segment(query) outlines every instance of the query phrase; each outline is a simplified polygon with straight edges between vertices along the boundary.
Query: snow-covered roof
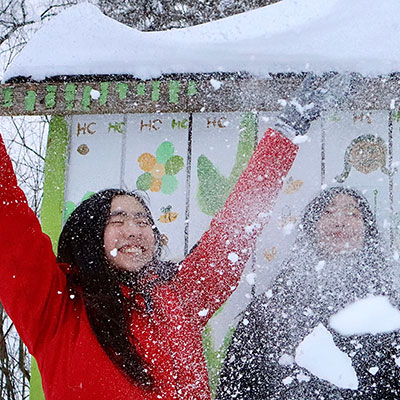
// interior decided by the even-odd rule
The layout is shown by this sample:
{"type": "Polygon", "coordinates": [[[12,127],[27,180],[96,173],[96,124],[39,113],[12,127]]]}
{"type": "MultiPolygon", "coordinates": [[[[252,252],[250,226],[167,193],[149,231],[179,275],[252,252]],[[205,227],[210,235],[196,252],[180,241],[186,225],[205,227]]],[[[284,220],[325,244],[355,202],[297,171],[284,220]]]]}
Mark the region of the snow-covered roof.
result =
{"type": "Polygon", "coordinates": [[[73,75],[128,74],[141,79],[149,79],[172,73],[243,72],[265,77],[268,73],[313,71],[319,73],[330,71],[353,71],[372,76],[400,71],[400,0],[394,0],[283,0],[275,4],[224,19],[192,27],[159,32],[140,32],[105,16],[93,5],[85,3],[70,8],[53,19],[38,31],[6,71],[5,80],[18,76],[31,77],[36,80],[58,75],[73,75]]]}

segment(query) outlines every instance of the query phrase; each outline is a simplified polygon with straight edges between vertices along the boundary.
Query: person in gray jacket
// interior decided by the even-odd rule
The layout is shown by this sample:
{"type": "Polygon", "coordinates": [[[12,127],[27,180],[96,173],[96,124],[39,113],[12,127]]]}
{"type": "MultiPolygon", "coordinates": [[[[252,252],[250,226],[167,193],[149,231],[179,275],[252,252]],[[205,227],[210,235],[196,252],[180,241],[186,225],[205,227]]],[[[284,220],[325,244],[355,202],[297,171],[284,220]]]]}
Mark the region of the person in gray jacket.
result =
{"type": "MultiPolygon", "coordinates": [[[[345,334],[332,328],[332,316],[356,301],[367,298],[380,300],[384,298],[388,300],[388,307],[400,305],[393,283],[394,269],[385,255],[377,228],[375,218],[365,198],[353,189],[334,187],[321,192],[307,207],[299,225],[299,232],[291,253],[269,291],[255,298],[242,314],[222,368],[217,396],[218,400],[236,399],[257,400],[280,399],[290,400],[313,399],[368,399],[379,400],[400,398],[400,368],[398,363],[400,354],[400,331],[394,329],[390,332],[377,330],[377,334],[353,332],[345,334]],[[320,375],[311,368],[305,368],[301,361],[299,349],[302,342],[316,334],[319,328],[333,338],[333,345],[347,357],[353,368],[355,383],[344,385],[320,375]]],[[[329,363],[320,352],[316,356],[323,365],[329,363]]]]}

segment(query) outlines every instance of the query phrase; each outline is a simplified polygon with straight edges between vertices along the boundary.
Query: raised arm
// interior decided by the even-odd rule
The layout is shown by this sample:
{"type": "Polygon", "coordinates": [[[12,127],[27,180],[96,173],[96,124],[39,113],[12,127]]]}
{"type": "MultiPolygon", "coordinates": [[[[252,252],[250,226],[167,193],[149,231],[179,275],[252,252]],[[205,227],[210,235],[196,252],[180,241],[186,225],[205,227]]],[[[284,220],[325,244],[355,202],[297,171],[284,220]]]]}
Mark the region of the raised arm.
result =
{"type": "Polygon", "coordinates": [[[237,286],[242,272],[252,252],[255,245],[256,238],[267,222],[286,175],[290,169],[295,158],[297,150],[297,146],[279,132],[269,129],[261,140],[244,171],[226,202],[224,207],[212,220],[209,230],[204,233],[197,246],[182,263],[176,280],[175,287],[187,310],[194,316],[199,316],[204,324],[224,302],[237,286]]]}
{"type": "Polygon", "coordinates": [[[237,285],[244,267],[254,247],[256,236],[260,233],[268,218],[266,218],[272,210],[285,176],[291,168],[298,148],[290,139],[307,133],[312,121],[318,118],[322,111],[337,107],[345,102],[357,77],[353,74],[333,75],[324,81],[309,73],[277,118],[276,125],[285,136],[276,131],[269,129],[259,144],[224,207],[212,220],[210,228],[202,237],[197,247],[182,263],[176,286],[188,311],[202,318],[202,322],[206,322],[214,312],[227,298],[237,285]]]}
{"type": "Polygon", "coordinates": [[[54,334],[67,294],[65,276],[57,266],[50,240],[42,231],[39,223],[33,211],[28,207],[25,195],[17,185],[17,181],[8,154],[0,135],[0,300],[9,316],[13,321],[22,339],[28,347],[29,351],[34,355],[45,341],[46,336],[54,334]]]}

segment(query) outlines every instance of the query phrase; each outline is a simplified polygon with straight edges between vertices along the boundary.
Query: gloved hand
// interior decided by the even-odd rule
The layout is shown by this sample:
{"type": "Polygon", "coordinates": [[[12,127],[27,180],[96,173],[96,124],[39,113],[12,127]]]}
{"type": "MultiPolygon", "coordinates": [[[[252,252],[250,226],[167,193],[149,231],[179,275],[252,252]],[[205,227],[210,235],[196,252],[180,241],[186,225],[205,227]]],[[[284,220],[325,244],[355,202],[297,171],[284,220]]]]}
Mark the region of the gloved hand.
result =
{"type": "Polygon", "coordinates": [[[322,112],[339,106],[345,102],[355,82],[358,78],[357,74],[349,73],[344,74],[335,74],[327,79],[317,87],[317,77],[313,74],[308,74],[296,91],[292,99],[288,101],[281,113],[279,114],[276,125],[278,130],[284,134],[289,138],[293,138],[297,135],[302,135],[306,134],[310,126],[311,122],[318,118],[322,112]]]}

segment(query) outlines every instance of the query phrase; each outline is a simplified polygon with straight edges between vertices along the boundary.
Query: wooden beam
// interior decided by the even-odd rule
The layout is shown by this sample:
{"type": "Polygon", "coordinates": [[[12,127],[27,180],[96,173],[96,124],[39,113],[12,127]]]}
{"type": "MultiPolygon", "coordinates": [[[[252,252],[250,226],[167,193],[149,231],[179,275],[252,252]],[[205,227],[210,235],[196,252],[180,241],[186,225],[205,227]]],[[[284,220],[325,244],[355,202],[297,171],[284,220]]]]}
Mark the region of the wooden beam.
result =
{"type": "MultiPolygon", "coordinates": [[[[304,75],[277,75],[268,79],[264,79],[236,74],[200,75],[164,77],[156,80],[141,81],[134,79],[126,79],[119,80],[112,77],[101,80],[95,77],[86,80],[78,79],[74,81],[59,81],[11,83],[0,85],[0,115],[59,115],[90,114],[198,112],[261,111],[274,111],[280,108],[279,100],[289,99],[302,80],[304,75]]],[[[396,108],[400,97],[400,79],[398,75],[385,78],[362,78],[354,88],[349,104],[350,109],[374,110],[396,108]]]]}

